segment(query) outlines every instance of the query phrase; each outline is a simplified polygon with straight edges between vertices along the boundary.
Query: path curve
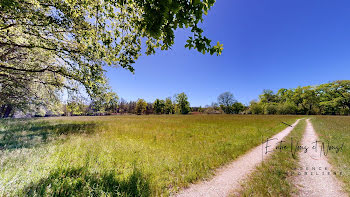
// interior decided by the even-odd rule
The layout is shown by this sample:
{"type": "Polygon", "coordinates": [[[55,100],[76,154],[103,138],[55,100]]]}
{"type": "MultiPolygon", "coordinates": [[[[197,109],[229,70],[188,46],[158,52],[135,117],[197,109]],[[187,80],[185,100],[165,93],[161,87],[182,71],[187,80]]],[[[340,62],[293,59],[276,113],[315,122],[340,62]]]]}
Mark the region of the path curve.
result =
{"type": "MultiPolygon", "coordinates": [[[[266,146],[266,143],[263,144],[256,147],[247,153],[241,156],[229,164],[217,170],[216,175],[210,180],[201,182],[197,184],[190,185],[190,187],[185,189],[176,195],[178,197],[197,197],[201,196],[212,197],[220,197],[229,196],[234,191],[240,188],[242,179],[243,180],[254,170],[257,165],[261,163],[263,159],[267,159],[265,155],[262,159],[263,152],[262,148],[266,146]]],[[[294,126],[298,124],[299,120],[298,120],[291,126],[293,127],[288,127],[279,133],[272,137],[278,139],[269,142],[269,150],[273,150],[277,146],[277,142],[281,140],[286,136],[293,130],[294,126]]]]}
{"type": "MultiPolygon", "coordinates": [[[[342,191],[341,184],[332,173],[328,176],[328,172],[332,172],[332,167],[328,162],[325,156],[320,154],[320,144],[318,144],[318,151],[309,150],[305,154],[302,150],[299,154],[300,156],[299,165],[302,169],[299,168],[295,173],[301,173],[301,175],[294,175],[297,177],[293,180],[299,191],[297,196],[320,197],[342,197],[349,196],[342,191]],[[311,176],[311,171],[313,173],[311,176]],[[304,173],[307,172],[307,175],[304,173]],[[311,167],[315,167],[314,169],[311,167]],[[308,169],[305,168],[308,167],[308,169]]],[[[310,150],[317,138],[318,137],[309,119],[307,119],[307,126],[302,140],[299,145],[308,146],[310,150]]]]}

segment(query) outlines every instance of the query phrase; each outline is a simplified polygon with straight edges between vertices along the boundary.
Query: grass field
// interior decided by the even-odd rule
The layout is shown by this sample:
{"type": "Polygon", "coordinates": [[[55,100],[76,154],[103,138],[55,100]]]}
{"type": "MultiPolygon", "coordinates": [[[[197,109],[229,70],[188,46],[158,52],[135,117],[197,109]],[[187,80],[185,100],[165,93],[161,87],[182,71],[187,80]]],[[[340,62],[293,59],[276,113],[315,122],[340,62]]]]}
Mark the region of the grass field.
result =
{"type": "Polygon", "coordinates": [[[301,141],[306,125],[305,118],[298,123],[298,124],[284,140],[284,145],[286,145],[286,150],[279,151],[275,151],[269,158],[260,165],[257,168],[250,176],[242,185],[242,189],[238,193],[239,196],[286,196],[296,196],[297,192],[296,186],[293,183],[293,176],[296,176],[291,174],[298,165],[298,154],[292,155],[290,150],[291,148],[291,140],[296,141],[301,141]]]}
{"type": "Polygon", "coordinates": [[[337,153],[333,150],[328,152],[328,158],[330,158],[330,163],[336,168],[338,172],[342,172],[342,176],[337,176],[343,181],[344,185],[344,189],[350,194],[350,116],[317,116],[311,119],[314,127],[319,136],[325,144],[326,149],[328,145],[333,146],[341,146],[344,142],[343,150],[337,153]]]}
{"type": "Polygon", "coordinates": [[[203,115],[158,115],[144,116],[74,117],[45,118],[26,120],[0,120],[0,196],[29,195],[58,195],[65,196],[69,195],[82,196],[90,195],[107,196],[151,196],[168,195],[191,183],[210,177],[214,169],[234,159],[260,143],[262,135],[269,137],[285,128],[281,121],[292,123],[299,117],[295,116],[267,116],[203,115]]]}

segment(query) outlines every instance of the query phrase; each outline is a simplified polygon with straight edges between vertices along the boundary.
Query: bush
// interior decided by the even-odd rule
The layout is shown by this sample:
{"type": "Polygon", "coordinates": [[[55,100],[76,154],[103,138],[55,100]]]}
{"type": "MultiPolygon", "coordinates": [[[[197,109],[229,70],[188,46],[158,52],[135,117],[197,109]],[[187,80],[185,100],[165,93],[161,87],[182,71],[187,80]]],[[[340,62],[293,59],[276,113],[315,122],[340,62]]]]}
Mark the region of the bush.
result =
{"type": "Polygon", "coordinates": [[[277,104],[278,103],[267,103],[266,105],[265,103],[264,110],[264,114],[268,114],[266,115],[272,114],[276,114],[278,109],[277,104]]]}
{"type": "Polygon", "coordinates": [[[250,111],[251,114],[263,114],[263,106],[260,104],[255,102],[251,102],[250,111]]]}
{"type": "Polygon", "coordinates": [[[242,112],[244,109],[245,108],[243,104],[239,102],[235,102],[232,106],[234,115],[235,114],[238,114],[242,112]]]}
{"type": "Polygon", "coordinates": [[[296,114],[297,112],[297,107],[294,103],[290,102],[284,102],[286,103],[282,103],[278,104],[278,109],[277,113],[280,114],[296,114]]]}

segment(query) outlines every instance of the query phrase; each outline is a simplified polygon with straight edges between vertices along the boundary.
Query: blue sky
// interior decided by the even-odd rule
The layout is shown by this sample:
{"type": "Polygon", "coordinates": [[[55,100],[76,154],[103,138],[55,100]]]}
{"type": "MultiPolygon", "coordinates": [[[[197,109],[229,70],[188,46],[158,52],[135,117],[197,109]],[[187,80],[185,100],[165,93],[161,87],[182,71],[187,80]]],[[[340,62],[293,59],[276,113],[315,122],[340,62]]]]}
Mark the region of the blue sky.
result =
{"type": "Polygon", "coordinates": [[[250,100],[257,99],[263,89],[270,89],[276,91],[281,88],[294,88],[298,86],[315,85],[335,80],[349,79],[350,69],[350,1],[292,0],[218,0],[205,19],[202,25],[205,35],[215,43],[219,41],[224,44],[224,50],[221,56],[204,55],[194,50],[189,50],[184,47],[186,39],[190,34],[188,30],[177,30],[175,43],[170,51],[159,51],[154,55],[150,56],[142,55],[134,66],[136,70],[134,75],[128,71],[121,68],[107,68],[107,75],[113,90],[121,97],[127,100],[135,100],[142,98],[152,103],[156,98],[165,98],[184,91],[188,95],[191,106],[203,106],[215,101],[220,93],[227,91],[232,92],[237,100],[248,105],[250,100]]]}

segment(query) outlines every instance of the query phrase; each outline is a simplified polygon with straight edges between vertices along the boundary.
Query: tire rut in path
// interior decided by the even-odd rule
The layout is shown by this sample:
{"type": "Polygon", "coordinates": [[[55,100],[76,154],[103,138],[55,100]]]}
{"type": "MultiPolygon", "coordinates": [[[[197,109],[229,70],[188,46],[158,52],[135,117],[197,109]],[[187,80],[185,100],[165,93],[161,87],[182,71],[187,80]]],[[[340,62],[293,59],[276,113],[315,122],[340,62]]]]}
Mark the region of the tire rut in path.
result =
{"type": "Polygon", "coordinates": [[[297,196],[320,197],[344,197],[348,195],[342,191],[341,182],[339,182],[333,174],[328,175],[328,172],[332,172],[331,170],[332,168],[324,154],[320,154],[321,143],[318,143],[317,153],[312,147],[316,144],[312,143],[319,139],[309,119],[307,119],[307,126],[303,137],[300,145],[309,147],[307,153],[302,152],[304,151],[299,152],[299,164],[300,168],[295,173],[301,173],[301,175],[295,175],[294,182],[297,187],[299,191],[297,196]],[[307,175],[304,173],[307,172],[307,175]],[[311,176],[311,172],[313,173],[311,176]]]}
{"type": "MultiPolygon", "coordinates": [[[[263,152],[262,148],[266,146],[266,143],[265,143],[254,148],[247,153],[239,157],[235,160],[227,165],[217,170],[216,175],[210,180],[201,182],[197,184],[193,184],[176,195],[178,197],[197,197],[201,196],[210,197],[220,197],[229,196],[233,191],[238,190],[241,186],[241,181],[245,179],[250,173],[254,171],[255,167],[262,162],[262,160],[267,158],[265,155],[262,159],[263,152]]],[[[272,137],[278,139],[269,142],[269,150],[273,150],[277,146],[278,142],[288,135],[298,123],[300,121],[298,120],[291,126],[293,127],[288,127],[279,133],[272,137]]],[[[270,153],[266,154],[269,155],[270,153]]]]}

